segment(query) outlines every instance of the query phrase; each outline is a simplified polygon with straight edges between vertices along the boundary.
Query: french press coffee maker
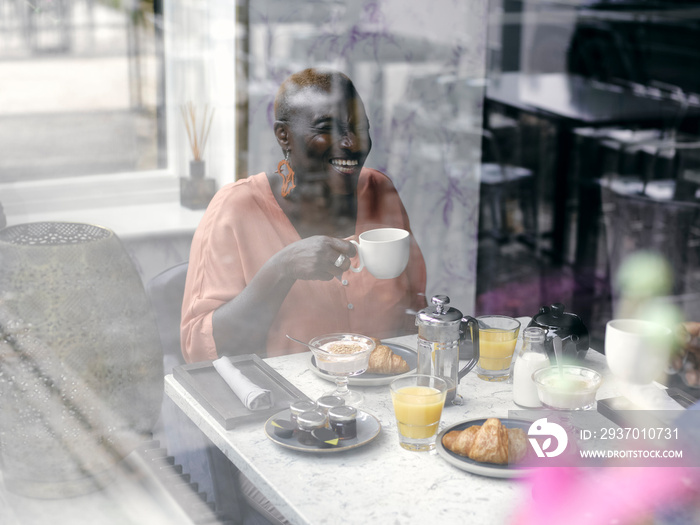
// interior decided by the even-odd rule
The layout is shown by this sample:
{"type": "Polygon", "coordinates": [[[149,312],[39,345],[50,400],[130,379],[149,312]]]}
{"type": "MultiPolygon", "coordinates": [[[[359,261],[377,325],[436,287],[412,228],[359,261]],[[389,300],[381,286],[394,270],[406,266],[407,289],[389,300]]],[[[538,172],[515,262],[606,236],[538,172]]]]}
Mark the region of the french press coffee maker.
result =
{"type": "Polygon", "coordinates": [[[437,295],[432,297],[432,305],[417,313],[415,322],[418,329],[418,354],[417,373],[436,376],[445,380],[449,384],[445,403],[458,405],[462,404],[462,398],[456,394],[458,382],[475,366],[479,359],[479,335],[478,322],[472,317],[464,317],[460,311],[448,306],[450,301],[446,295],[437,295]],[[459,368],[460,345],[465,343],[467,331],[470,331],[473,344],[473,355],[460,370],[459,368]]]}

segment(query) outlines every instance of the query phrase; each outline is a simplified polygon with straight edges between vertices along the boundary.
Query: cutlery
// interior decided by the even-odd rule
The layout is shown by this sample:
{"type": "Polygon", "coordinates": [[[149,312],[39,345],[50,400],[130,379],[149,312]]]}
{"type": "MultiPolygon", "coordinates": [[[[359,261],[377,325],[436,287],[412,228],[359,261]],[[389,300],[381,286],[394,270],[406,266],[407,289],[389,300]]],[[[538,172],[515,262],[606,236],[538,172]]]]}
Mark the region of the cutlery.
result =
{"type": "Polygon", "coordinates": [[[286,337],[291,340],[295,342],[305,346],[312,350],[318,350],[317,348],[309,344],[290,336],[291,335],[286,334],[286,337]]]}
{"type": "Polygon", "coordinates": [[[559,372],[559,376],[561,377],[563,376],[562,363],[563,352],[562,351],[562,339],[557,336],[553,336],[553,346],[556,360],[559,372]]]}

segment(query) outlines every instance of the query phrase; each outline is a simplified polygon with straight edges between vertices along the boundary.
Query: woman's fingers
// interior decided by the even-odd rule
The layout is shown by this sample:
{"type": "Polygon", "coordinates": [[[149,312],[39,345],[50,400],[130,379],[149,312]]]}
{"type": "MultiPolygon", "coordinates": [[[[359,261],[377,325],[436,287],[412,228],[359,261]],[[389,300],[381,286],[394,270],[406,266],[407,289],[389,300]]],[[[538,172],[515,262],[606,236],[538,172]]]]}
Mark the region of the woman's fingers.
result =
{"type": "Polygon", "coordinates": [[[351,263],[351,257],[355,256],[356,250],[353,244],[346,240],[330,237],[325,237],[335,257],[333,261],[333,267],[332,272],[334,277],[341,278],[342,274],[349,270],[351,263]]]}
{"type": "Polygon", "coordinates": [[[334,266],[342,273],[348,270],[350,265],[350,258],[346,255],[342,253],[339,253],[338,256],[334,262],[334,266]]]}
{"type": "Polygon", "coordinates": [[[334,250],[345,255],[350,258],[356,256],[356,250],[355,246],[348,240],[336,238],[328,237],[330,243],[334,250]]]}
{"type": "Polygon", "coordinates": [[[316,236],[303,239],[285,248],[285,259],[292,269],[292,274],[294,278],[302,280],[329,280],[335,277],[340,278],[349,268],[351,264],[350,258],[355,254],[355,247],[349,242],[344,240],[326,236],[316,236]]]}

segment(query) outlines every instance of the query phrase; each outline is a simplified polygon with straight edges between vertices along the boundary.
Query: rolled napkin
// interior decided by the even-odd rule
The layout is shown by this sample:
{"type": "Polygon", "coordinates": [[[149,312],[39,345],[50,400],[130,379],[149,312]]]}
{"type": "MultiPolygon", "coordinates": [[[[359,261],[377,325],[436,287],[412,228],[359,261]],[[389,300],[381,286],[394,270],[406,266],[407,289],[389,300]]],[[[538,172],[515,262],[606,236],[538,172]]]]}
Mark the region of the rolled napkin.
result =
{"type": "Polygon", "coordinates": [[[623,383],[620,388],[621,393],[630,401],[635,405],[641,409],[658,411],[669,410],[673,410],[684,411],[683,406],[677,401],[668,396],[663,387],[658,386],[654,383],[642,385],[623,383]]]}
{"type": "Polygon", "coordinates": [[[246,408],[252,411],[270,409],[273,405],[271,391],[260,387],[251,381],[239,370],[232,364],[228,357],[225,356],[213,361],[213,365],[220,375],[230,387],[246,408]]]}

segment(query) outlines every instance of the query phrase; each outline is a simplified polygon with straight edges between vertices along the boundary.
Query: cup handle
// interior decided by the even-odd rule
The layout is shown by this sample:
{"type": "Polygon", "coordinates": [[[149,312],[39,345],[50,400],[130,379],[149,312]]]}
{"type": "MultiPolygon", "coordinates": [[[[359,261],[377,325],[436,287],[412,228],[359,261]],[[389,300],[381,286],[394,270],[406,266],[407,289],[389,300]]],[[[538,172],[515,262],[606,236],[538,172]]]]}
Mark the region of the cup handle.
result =
{"type": "Polygon", "coordinates": [[[358,267],[354,267],[351,265],[348,269],[356,273],[360,272],[364,267],[364,263],[360,250],[360,245],[356,241],[351,239],[350,242],[356,246],[358,255],[359,255],[359,263],[358,267]]]}
{"type": "MultiPolygon", "coordinates": [[[[462,324],[467,326],[471,331],[473,347],[473,356],[469,359],[465,365],[458,373],[458,381],[462,379],[468,372],[472,370],[479,360],[480,355],[479,348],[479,329],[478,322],[475,318],[468,316],[462,317],[462,324]]],[[[466,330],[462,332],[466,336],[466,330]]]]}

